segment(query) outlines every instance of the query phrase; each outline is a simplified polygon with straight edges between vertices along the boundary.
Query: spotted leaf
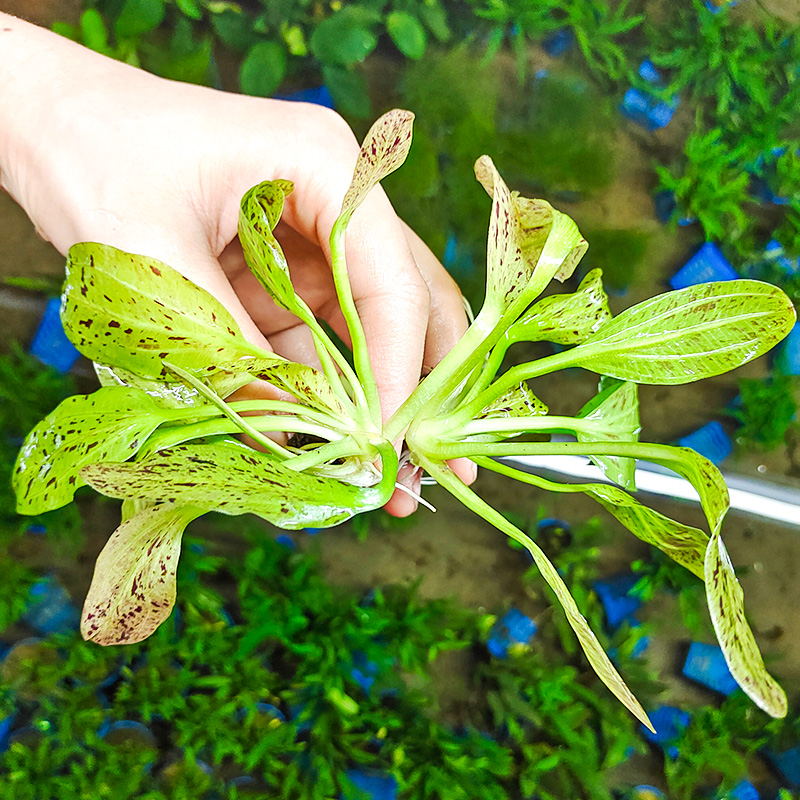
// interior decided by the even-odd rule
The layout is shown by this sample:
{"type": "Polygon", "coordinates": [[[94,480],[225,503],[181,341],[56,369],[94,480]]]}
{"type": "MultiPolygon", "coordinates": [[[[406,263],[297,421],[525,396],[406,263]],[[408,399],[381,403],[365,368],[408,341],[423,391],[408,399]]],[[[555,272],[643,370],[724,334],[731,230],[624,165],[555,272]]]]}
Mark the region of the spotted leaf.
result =
{"type": "Polygon", "coordinates": [[[84,604],[81,622],[82,637],[101,645],[129,644],[141,641],[151,635],[171,613],[176,598],[176,575],[183,531],[188,524],[203,513],[200,509],[166,503],[144,508],[123,522],[112,535],[98,557],[89,591],[84,604]]]}
{"type": "Polygon", "coordinates": [[[63,506],[70,502],[76,490],[85,483],[79,473],[85,465],[110,460],[121,461],[132,457],[156,428],[174,417],[175,412],[140,390],[128,387],[104,387],[89,395],[78,395],[67,398],[29,433],[17,457],[12,480],[17,499],[17,512],[24,514],[37,514],[63,506]]]}

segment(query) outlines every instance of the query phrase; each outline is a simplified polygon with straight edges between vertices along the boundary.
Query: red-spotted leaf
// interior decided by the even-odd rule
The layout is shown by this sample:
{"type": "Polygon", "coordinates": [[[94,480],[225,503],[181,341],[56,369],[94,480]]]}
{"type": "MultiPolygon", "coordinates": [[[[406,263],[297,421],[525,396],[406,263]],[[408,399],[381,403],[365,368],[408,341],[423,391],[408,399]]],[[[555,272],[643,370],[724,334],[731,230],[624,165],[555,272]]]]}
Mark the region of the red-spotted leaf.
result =
{"type": "Polygon", "coordinates": [[[142,391],[129,387],[105,387],[89,395],[77,395],[67,398],[29,433],[17,457],[12,480],[17,499],[17,512],[24,514],[36,514],[58,508],[70,502],[76,490],[85,484],[79,473],[85,465],[109,460],[121,461],[132,457],[156,428],[174,417],[176,413],[142,391]]]}
{"type": "Polygon", "coordinates": [[[732,676],[751,699],[766,712],[776,718],[786,717],[787,711],[787,699],[784,691],[767,671],[752,632],[745,617],[743,593],[719,533],[714,533],[708,543],[705,561],[705,577],[710,615],[719,642],[732,676]]]}
{"type": "Polygon", "coordinates": [[[201,509],[166,503],[145,508],[122,523],[112,535],[98,557],[89,591],[84,604],[81,622],[81,632],[84,639],[103,645],[136,643],[146,638],[170,615],[176,597],[176,575],[183,531],[188,524],[203,513],[201,509]]]}
{"type": "Polygon", "coordinates": [[[406,158],[411,145],[412,129],[414,114],[407,110],[394,109],[381,116],[371,127],[363,141],[357,160],[352,181],[343,201],[341,215],[349,217],[358,207],[372,188],[384,178],[402,165],[406,158]]]}

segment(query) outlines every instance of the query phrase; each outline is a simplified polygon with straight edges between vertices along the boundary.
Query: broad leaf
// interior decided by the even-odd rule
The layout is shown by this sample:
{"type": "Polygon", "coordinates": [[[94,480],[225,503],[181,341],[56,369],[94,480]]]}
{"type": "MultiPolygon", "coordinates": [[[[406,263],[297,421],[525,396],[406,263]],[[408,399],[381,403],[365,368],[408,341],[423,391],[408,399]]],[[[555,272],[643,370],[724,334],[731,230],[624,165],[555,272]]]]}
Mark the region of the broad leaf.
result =
{"type": "MultiPolygon", "coordinates": [[[[578,442],[607,441],[620,441],[637,442],[640,429],[637,384],[602,378],[598,395],[594,398],[579,412],[578,417],[598,426],[591,434],[581,430],[576,431],[578,442]]],[[[591,460],[597,465],[608,479],[627,489],[635,490],[635,458],[612,456],[593,456],[591,460]]]]}
{"type": "MultiPolygon", "coordinates": [[[[540,399],[536,397],[525,383],[521,383],[498,398],[478,415],[475,419],[504,419],[547,415],[548,410],[547,406],[540,399]]],[[[519,436],[519,431],[507,432],[509,433],[498,432],[470,437],[470,440],[481,441],[494,441],[511,436],[519,436]]]]}
{"type": "Polygon", "coordinates": [[[62,316],[68,337],[84,355],[97,362],[126,370],[148,378],[164,379],[169,376],[162,364],[163,358],[208,378],[218,370],[217,362],[226,355],[230,359],[251,355],[283,362],[279,357],[262,351],[246,341],[233,318],[218,300],[170,267],[152,258],[130,254],[106,245],[91,243],[73,245],[68,254],[67,274],[62,303],[62,316]]]}
{"type": "Polygon", "coordinates": [[[726,372],[763,354],[786,336],[793,326],[796,316],[792,303],[780,289],[769,284],[748,280],[735,280],[721,283],[703,284],[660,295],[633,306],[602,326],[593,336],[570,352],[565,359],[565,365],[575,365],[624,380],[647,384],[672,384],[687,383],[726,372]]]}
{"type": "Polygon", "coordinates": [[[384,178],[401,166],[407,157],[411,143],[414,114],[407,110],[394,109],[381,116],[370,129],[364,139],[358,156],[351,184],[346,193],[342,206],[341,217],[349,218],[363,201],[370,190],[384,178]]]}
{"type": "Polygon", "coordinates": [[[90,588],[84,604],[81,622],[81,632],[84,639],[103,645],[136,643],[146,638],[171,614],[176,594],[176,577],[183,531],[188,524],[204,512],[196,508],[166,503],[146,508],[123,522],[112,535],[98,557],[90,588]]]}
{"type": "Polygon", "coordinates": [[[385,475],[388,480],[377,486],[362,488],[331,479],[295,471],[268,455],[234,443],[183,445],[163,450],[143,462],[97,464],[85,468],[82,474],[85,481],[102,494],[117,498],[151,500],[166,500],[232,515],[253,513],[283,528],[330,527],[351,518],[355,513],[378,507],[387,501],[394,484],[394,475],[385,475]]]}
{"type": "Polygon", "coordinates": [[[531,555],[542,576],[553,591],[562,606],[568,622],[575,633],[590,664],[602,681],[619,700],[645,725],[652,730],[652,726],[645,711],[625,683],[603,649],[580,610],[559,573],[538,545],[454,476],[446,465],[429,461],[421,456],[420,463],[435,479],[475,512],[526,548],[531,555]]]}
{"type": "Polygon", "coordinates": [[[709,538],[707,534],[698,529],[673,520],[644,505],[626,492],[615,486],[601,483],[563,484],[516,469],[507,464],[482,457],[475,457],[475,462],[480,466],[508,476],[527,484],[549,491],[561,493],[584,493],[592,497],[632,533],[642,540],[656,547],[701,579],[704,579],[704,559],[709,538]]]}
{"type": "Polygon", "coordinates": [[[29,433],[18,455],[12,480],[17,499],[17,512],[24,514],[37,514],[63,506],[71,501],[76,490],[85,484],[79,473],[85,465],[109,460],[122,461],[134,455],[158,426],[174,417],[175,412],[140,390],[128,387],[106,387],[88,395],[77,395],[67,398],[29,433]]]}
{"type": "Polygon", "coordinates": [[[490,308],[494,314],[501,315],[511,308],[523,308],[535,299],[554,277],[562,281],[571,274],[587,247],[576,226],[569,217],[555,210],[544,201],[525,198],[511,193],[489,157],[483,155],[475,164],[476,176],[493,199],[487,251],[487,291],[484,309],[490,308]]]}
{"type": "Polygon", "coordinates": [[[608,299],[603,289],[600,269],[593,269],[585,276],[575,293],[551,295],[539,301],[526,312],[509,330],[508,336],[514,341],[549,341],[564,345],[574,345],[583,342],[603,325],[611,319],[611,313],[608,307],[608,299]]]}
{"type": "MultiPolygon", "coordinates": [[[[102,387],[132,387],[142,390],[152,397],[157,398],[162,405],[173,408],[182,408],[205,404],[207,402],[198,391],[192,387],[180,382],[167,382],[143,377],[122,368],[104,365],[94,362],[94,370],[102,387]]],[[[247,380],[252,380],[249,375],[247,380]]]]}
{"type": "Polygon", "coordinates": [[[746,620],[744,613],[742,589],[735,575],[727,552],[719,534],[715,532],[708,544],[705,562],[705,575],[709,610],[713,625],[731,674],[746,693],[757,705],[773,717],[781,718],[787,715],[787,699],[783,690],[767,671],[752,632],[746,620]]]}

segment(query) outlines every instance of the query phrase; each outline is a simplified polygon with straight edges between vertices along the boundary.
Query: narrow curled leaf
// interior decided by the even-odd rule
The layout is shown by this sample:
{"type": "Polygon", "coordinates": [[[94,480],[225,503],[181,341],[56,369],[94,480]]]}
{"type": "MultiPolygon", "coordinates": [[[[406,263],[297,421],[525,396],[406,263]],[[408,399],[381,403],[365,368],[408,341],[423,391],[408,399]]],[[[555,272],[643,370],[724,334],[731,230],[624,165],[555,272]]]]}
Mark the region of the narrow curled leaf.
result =
{"type": "Polygon", "coordinates": [[[200,509],[164,503],[145,508],[123,522],[111,536],[98,557],[90,587],[83,608],[81,627],[83,638],[101,645],[126,644],[138,642],[148,637],[170,614],[176,598],[176,575],[183,531],[188,524],[203,513],[200,509]]]}
{"type": "Polygon", "coordinates": [[[702,284],[660,295],[633,306],[602,326],[594,335],[570,352],[568,363],[621,379],[647,384],[674,384],[691,382],[726,372],[763,354],[786,336],[793,326],[796,316],[792,303],[780,289],[769,284],[750,280],[735,280],[721,283],[702,284]]]}
{"type": "Polygon", "coordinates": [[[286,258],[273,232],[282,214],[285,198],[293,189],[291,182],[283,180],[263,182],[247,191],[241,200],[238,230],[246,262],[256,277],[277,305],[295,314],[306,322],[311,313],[307,306],[296,294],[292,285],[286,258]]]}
{"type": "Polygon", "coordinates": [[[787,715],[787,699],[783,690],[767,671],[752,632],[744,615],[743,592],[734,572],[728,554],[719,534],[715,532],[708,543],[705,561],[705,574],[709,611],[716,634],[732,676],[751,699],[766,712],[777,719],[787,715]]]}
{"type": "Polygon", "coordinates": [[[414,114],[408,110],[394,109],[381,116],[372,126],[364,138],[357,160],[352,181],[343,200],[341,216],[350,216],[358,207],[372,188],[384,178],[401,166],[407,157],[411,144],[414,114]]]}
{"type": "Polygon", "coordinates": [[[498,472],[530,485],[549,491],[560,493],[584,493],[592,497],[633,534],[642,540],[656,547],[702,580],[704,577],[704,560],[709,537],[702,531],[669,518],[642,504],[636,499],[616,486],[600,483],[561,484],[514,468],[508,464],[477,456],[474,461],[480,466],[498,472]]]}
{"type": "Polygon", "coordinates": [[[174,413],[140,390],[127,387],[106,387],[88,395],[77,395],[67,398],[29,433],[17,457],[12,480],[17,499],[17,512],[24,514],[36,514],[58,508],[70,502],[76,490],[85,484],[79,472],[87,464],[110,460],[124,460],[134,455],[154,430],[172,417],[174,413]]]}
{"type": "Polygon", "coordinates": [[[379,485],[365,488],[293,470],[269,455],[234,442],[182,445],[164,450],[141,462],[97,464],[84,468],[82,478],[100,493],[117,498],[141,500],[166,500],[232,515],[253,513],[282,528],[329,527],[349,519],[356,513],[378,507],[387,501],[394,484],[394,477],[379,485]]]}
{"type": "Polygon", "coordinates": [[[218,370],[217,361],[226,354],[232,359],[247,355],[284,360],[252,346],[246,341],[233,318],[218,300],[167,265],[149,257],[130,254],[109,246],[93,243],[80,243],[70,248],[67,261],[67,274],[62,301],[62,317],[67,335],[81,352],[94,361],[126,370],[146,378],[164,380],[169,377],[161,361],[166,358],[186,369],[209,377],[218,370]]]}
{"type": "Polygon", "coordinates": [[[575,293],[551,295],[540,300],[525,313],[509,330],[509,337],[514,341],[549,341],[564,345],[574,345],[583,342],[603,325],[611,319],[611,313],[608,307],[608,299],[603,289],[600,269],[593,269],[585,276],[575,293]]]}
{"type": "MultiPolygon", "coordinates": [[[[637,442],[640,429],[638,406],[638,392],[636,384],[629,381],[621,382],[603,377],[601,381],[599,393],[579,412],[578,417],[596,425],[591,434],[581,430],[576,431],[578,442],[605,441],[620,441],[637,442]]],[[[627,489],[635,489],[635,459],[627,457],[597,455],[591,459],[609,479],[627,489]]]]}
{"type": "Polygon", "coordinates": [[[422,459],[421,463],[434,478],[475,512],[526,548],[531,555],[542,576],[554,592],[564,611],[568,622],[575,633],[590,664],[601,680],[638,720],[652,730],[652,726],[642,706],[632,693],[608,657],[582,614],[559,573],[538,545],[459,480],[446,465],[422,459]]]}

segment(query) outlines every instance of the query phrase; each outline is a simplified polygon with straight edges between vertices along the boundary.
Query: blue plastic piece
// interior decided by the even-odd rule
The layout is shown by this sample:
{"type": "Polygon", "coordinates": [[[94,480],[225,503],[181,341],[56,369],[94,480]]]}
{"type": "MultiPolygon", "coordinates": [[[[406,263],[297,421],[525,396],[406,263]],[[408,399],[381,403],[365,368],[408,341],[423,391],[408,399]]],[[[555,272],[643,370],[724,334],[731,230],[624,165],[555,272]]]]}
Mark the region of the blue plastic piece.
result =
{"type": "Polygon", "coordinates": [[[647,130],[652,131],[665,127],[671,120],[679,102],[677,97],[672,98],[669,102],[661,100],[654,96],[636,88],[630,88],[625,93],[621,106],[621,110],[624,115],[647,130]]]}
{"type": "Polygon", "coordinates": [[[763,752],[768,761],[772,764],[779,773],[790,789],[794,791],[800,789],[800,744],[785,751],[776,752],[766,748],[763,752]]]}
{"type": "Polygon", "coordinates": [[[732,453],[733,445],[729,437],[720,422],[714,420],[678,440],[680,446],[689,448],[703,456],[717,466],[732,453]]]}
{"type": "Polygon", "coordinates": [[[275,542],[289,549],[295,549],[296,545],[293,539],[289,536],[285,534],[281,534],[276,537],[275,542]]]}
{"type": "Polygon", "coordinates": [[[646,740],[657,745],[671,758],[677,757],[678,751],[674,743],[688,726],[691,720],[690,713],[676,707],[666,706],[661,706],[648,715],[655,730],[655,734],[642,725],[641,732],[646,740]]]}
{"type": "Polygon", "coordinates": [[[493,627],[487,645],[489,652],[496,658],[506,658],[514,645],[528,645],[535,636],[538,628],[535,622],[517,609],[511,608],[493,627]]]}
{"type": "Polygon", "coordinates": [[[797,322],[781,344],[777,358],[777,365],[784,374],[793,375],[800,375],[800,322],[797,322]]]}
{"type": "Polygon", "coordinates": [[[743,780],[738,784],[724,796],[726,800],[760,800],[760,794],[752,783],[746,780],[743,780]]]}
{"type": "Polygon", "coordinates": [[[61,302],[59,298],[52,298],[48,302],[42,319],[30,347],[30,353],[46,364],[50,365],[62,373],[67,372],[74,364],[80,354],[73,344],[68,340],[64,331],[60,315],[61,302]]]}
{"type": "Polygon", "coordinates": [[[739,278],[739,276],[719,249],[717,245],[707,241],[669,281],[673,289],[680,289],[695,285],[711,282],[733,280],[739,278]]]}
{"type": "Polygon", "coordinates": [[[365,793],[373,800],[396,800],[398,788],[396,780],[393,776],[385,774],[368,772],[357,769],[351,769],[346,772],[347,777],[360,791],[365,793]]]}
{"type": "Polygon", "coordinates": [[[323,86],[315,87],[296,91],[285,95],[275,95],[275,99],[277,99],[311,103],[333,109],[334,105],[333,99],[327,87],[323,86]]]}
{"type": "Polygon", "coordinates": [[[566,521],[556,518],[543,518],[537,522],[537,531],[541,532],[549,528],[563,529],[566,533],[571,531],[571,525],[566,521]]]}
{"type": "MultiPolygon", "coordinates": [[[[657,193],[653,198],[655,215],[658,220],[665,224],[671,221],[677,212],[677,204],[674,193],[669,190],[664,190],[657,193]]],[[[697,219],[693,217],[679,217],[676,223],[680,226],[686,226],[696,223],[697,219]]]]}
{"type": "Polygon", "coordinates": [[[641,785],[634,787],[630,794],[630,800],[663,800],[667,797],[658,789],[650,785],[641,785]]]}
{"type": "Polygon", "coordinates": [[[738,4],[738,0],[729,0],[720,4],[721,5],[716,5],[710,0],[705,0],[704,4],[706,9],[713,14],[716,14],[721,12],[723,8],[728,7],[734,7],[738,4]]]}
{"type": "Polygon", "coordinates": [[[662,80],[662,76],[651,60],[647,59],[640,64],[640,66],[637,73],[646,81],[654,85],[659,85],[662,80]]]}
{"type": "Polygon", "coordinates": [[[684,676],[704,686],[727,696],[731,694],[738,689],[738,685],[732,676],[725,661],[724,656],[719,646],[695,642],[690,647],[682,672],[684,676]]]}
{"type": "Polygon", "coordinates": [[[573,32],[568,28],[562,28],[545,39],[542,43],[542,47],[547,54],[552,57],[558,57],[562,55],[566,52],[573,46],[575,39],[573,32]]]}
{"type": "Polygon", "coordinates": [[[324,529],[321,528],[305,528],[303,529],[306,534],[312,535],[316,535],[322,530],[324,529]]]}
{"type": "Polygon", "coordinates": [[[607,625],[612,631],[617,629],[625,621],[635,625],[633,616],[641,605],[641,599],[628,593],[640,578],[630,572],[607,579],[595,582],[593,587],[603,606],[605,613],[607,625]]]}
{"type": "Polygon", "coordinates": [[[21,617],[23,622],[42,634],[67,633],[77,629],[80,621],[80,612],[72,602],[69,595],[54,577],[48,577],[35,582],[29,592],[29,601],[26,611],[21,617]]]}
{"type": "Polygon", "coordinates": [[[353,666],[351,670],[351,676],[365,693],[369,692],[376,679],[379,670],[377,665],[371,661],[361,652],[357,652],[353,654],[353,666]]]}
{"type": "Polygon", "coordinates": [[[43,535],[47,533],[47,527],[41,524],[32,524],[27,527],[25,533],[33,535],[43,535]]]}
{"type": "Polygon", "coordinates": [[[455,235],[451,233],[448,237],[443,255],[442,263],[449,272],[455,277],[468,277],[474,274],[475,268],[473,257],[469,250],[461,246],[455,235]]]}
{"type": "Polygon", "coordinates": [[[16,719],[16,712],[0,720],[0,753],[4,752],[8,749],[10,736],[12,728],[16,719]]]}
{"type": "Polygon", "coordinates": [[[785,275],[794,275],[800,273],[800,258],[796,259],[789,258],[786,254],[783,245],[776,239],[772,239],[767,244],[764,251],[764,258],[778,266],[785,275]]]}

